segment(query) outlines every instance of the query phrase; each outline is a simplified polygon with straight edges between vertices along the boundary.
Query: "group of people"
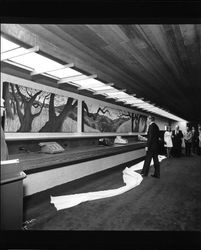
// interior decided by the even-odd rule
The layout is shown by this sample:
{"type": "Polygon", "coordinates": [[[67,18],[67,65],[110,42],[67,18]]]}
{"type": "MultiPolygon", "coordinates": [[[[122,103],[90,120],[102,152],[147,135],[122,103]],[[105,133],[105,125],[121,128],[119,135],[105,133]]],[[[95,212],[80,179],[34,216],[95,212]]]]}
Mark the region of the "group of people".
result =
{"type": "Polygon", "coordinates": [[[194,126],[192,129],[188,126],[184,135],[180,129],[179,131],[179,127],[178,124],[175,128],[175,130],[171,131],[171,127],[169,126],[168,125],[167,129],[164,134],[164,141],[167,152],[167,158],[170,158],[171,156],[175,157],[179,157],[181,156],[182,146],[182,139],[184,139],[185,147],[185,155],[189,157],[192,156],[192,152],[194,154],[201,155],[201,125],[198,126],[198,130],[196,130],[194,126]]]}
{"type": "MultiPolygon", "coordinates": [[[[193,126],[191,130],[189,126],[184,134],[183,134],[178,125],[177,125],[172,132],[170,126],[168,126],[164,134],[164,140],[165,146],[167,150],[167,156],[168,158],[172,156],[177,157],[181,157],[182,147],[182,139],[184,139],[185,145],[185,152],[186,156],[191,156],[191,147],[193,152],[201,156],[201,125],[199,125],[197,131],[193,126]]],[[[140,174],[144,177],[148,176],[151,161],[153,158],[154,166],[154,172],[151,176],[155,178],[160,178],[160,166],[158,157],[160,149],[160,133],[159,128],[155,122],[155,118],[152,116],[148,116],[148,125],[149,125],[147,134],[147,138],[140,136],[139,139],[145,141],[146,139],[146,145],[145,149],[146,151],[146,155],[143,167],[140,174]]]]}

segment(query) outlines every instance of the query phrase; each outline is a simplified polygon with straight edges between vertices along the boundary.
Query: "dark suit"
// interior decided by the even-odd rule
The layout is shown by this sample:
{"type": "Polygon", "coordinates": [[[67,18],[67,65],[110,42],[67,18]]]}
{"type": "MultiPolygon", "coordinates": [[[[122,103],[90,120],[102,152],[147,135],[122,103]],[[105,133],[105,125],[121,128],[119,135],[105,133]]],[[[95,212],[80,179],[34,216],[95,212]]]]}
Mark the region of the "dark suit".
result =
{"type": "Polygon", "coordinates": [[[181,155],[181,150],[182,152],[181,148],[182,142],[183,134],[179,129],[178,133],[177,131],[173,131],[172,133],[173,139],[172,138],[173,143],[173,147],[172,152],[173,156],[180,157],[181,155]]]}
{"type": "Polygon", "coordinates": [[[148,130],[147,139],[147,144],[148,150],[146,154],[146,158],[145,159],[143,168],[141,172],[144,176],[147,176],[149,172],[150,164],[153,157],[155,171],[154,175],[158,177],[160,177],[160,166],[158,158],[159,150],[159,130],[158,126],[154,123],[151,123],[148,130]]]}

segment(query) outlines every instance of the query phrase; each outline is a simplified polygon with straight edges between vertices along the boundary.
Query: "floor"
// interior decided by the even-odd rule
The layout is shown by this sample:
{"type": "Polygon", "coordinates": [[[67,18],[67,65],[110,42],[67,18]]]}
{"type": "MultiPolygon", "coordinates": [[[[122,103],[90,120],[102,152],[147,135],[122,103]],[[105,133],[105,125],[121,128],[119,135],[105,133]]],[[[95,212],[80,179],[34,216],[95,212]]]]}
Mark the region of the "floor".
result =
{"type": "Polygon", "coordinates": [[[75,185],[71,187],[51,190],[51,193],[44,198],[40,198],[35,195],[34,201],[30,199],[24,203],[24,222],[26,219],[26,229],[31,230],[98,230],[155,231],[201,231],[201,156],[184,157],[166,159],[161,162],[161,178],[157,179],[150,177],[154,170],[151,166],[149,176],[144,178],[140,185],[125,193],[114,197],[85,202],[74,207],[58,211],[55,208],[50,202],[49,195],[60,195],[78,193],[111,189],[123,186],[122,175],[122,169],[113,170],[106,174],[100,175],[97,178],[91,179],[83,185],[75,185]]]}

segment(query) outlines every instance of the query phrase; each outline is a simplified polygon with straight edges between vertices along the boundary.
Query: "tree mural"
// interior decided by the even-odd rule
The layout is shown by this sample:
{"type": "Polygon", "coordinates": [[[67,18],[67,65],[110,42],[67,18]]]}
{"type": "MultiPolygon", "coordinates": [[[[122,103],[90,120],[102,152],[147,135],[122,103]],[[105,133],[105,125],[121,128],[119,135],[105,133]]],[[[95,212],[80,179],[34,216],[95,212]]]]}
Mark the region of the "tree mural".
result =
{"type": "Polygon", "coordinates": [[[7,91],[5,93],[6,97],[9,97],[6,102],[6,106],[7,116],[13,119],[14,115],[17,114],[19,118],[20,124],[20,128],[16,131],[19,132],[30,132],[31,130],[32,123],[35,118],[40,115],[45,104],[46,99],[51,95],[46,93],[42,95],[41,96],[42,91],[36,91],[30,88],[19,86],[17,84],[7,83],[7,91]],[[35,108],[40,108],[39,112],[33,114],[32,112],[32,108],[37,109],[35,108]],[[40,95],[41,95],[37,100],[35,99],[40,95]],[[9,91],[9,87],[10,85],[11,92],[9,91]],[[42,103],[41,104],[41,99],[43,99],[42,103]]]}
{"type": "Polygon", "coordinates": [[[8,82],[4,82],[3,90],[3,94],[5,102],[5,106],[6,112],[7,117],[13,120],[14,120],[14,115],[18,114],[17,113],[15,102],[13,95],[9,92],[9,88],[10,84],[8,82]]]}
{"type": "Polygon", "coordinates": [[[43,91],[15,84],[4,82],[4,99],[6,100],[5,105],[6,109],[7,131],[18,132],[61,132],[63,128],[63,130],[67,132],[75,131],[76,127],[76,123],[73,121],[77,121],[77,100],[69,97],[61,96],[56,94],[43,91]],[[64,121],[68,117],[71,119],[64,123],[64,121]]]}
{"type": "Polygon", "coordinates": [[[145,132],[147,127],[147,117],[143,115],[139,114],[137,114],[133,113],[132,124],[132,131],[135,132],[145,132]]]}
{"type": "Polygon", "coordinates": [[[49,119],[46,123],[40,130],[40,132],[61,132],[61,130],[63,123],[67,116],[71,116],[69,115],[74,111],[77,106],[77,101],[70,97],[69,96],[65,105],[61,111],[59,115],[56,115],[56,111],[54,103],[55,98],[55,94],[53,92],[50,97],[49,108],[49,119]]]}
{"type": "Polygon", "coordinates": [[[95,113],[90,113],[87,105],[83,100],[82,105],[83,112],[87,111],[86,112],[88,117],[89,117],[93,118],[94,122],[96,120],[100,112],[103,114],[108,113],[110,116],[110,113],[107,106],[102,108],[100,106],[95,113]]]}
{"type": "MultiPolygon", "coordinates": [[[[120,110],[116,110],[108,107],[108,106],[103,107],[97,106],[96,110],[95,112],[89,111],[89,109],[86,103],[84,101],[82,106],[83,112],[83,124],[87,125],[88,126],[101,132],[117,132],[118,129],[122,124],[131,119],[132,115],[130,112],[120,110]]],[[[95,110],[95,108],[93,105],[93,109],[95,110]]],[[[131,130],[131,125],[130,127],[130,132],[131,130]]],[[[81,130],[84,131],[84,130],[85,129],[81,130]]]]}

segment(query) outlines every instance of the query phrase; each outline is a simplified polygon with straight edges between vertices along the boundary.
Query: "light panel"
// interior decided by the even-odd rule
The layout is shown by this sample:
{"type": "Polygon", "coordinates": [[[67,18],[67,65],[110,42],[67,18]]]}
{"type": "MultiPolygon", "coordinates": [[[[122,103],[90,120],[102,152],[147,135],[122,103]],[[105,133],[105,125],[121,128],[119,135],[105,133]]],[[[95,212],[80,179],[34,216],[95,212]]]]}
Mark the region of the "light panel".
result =
{"type": "Polygon", "coordinates": [[[1,60],[6,60],[6,62],[25,69],[32,71],[32,75],[41,74],[55,79],[60,83],[66,83],[74,85],[78,87],[78,89],[88,89],[94,91],[94,93],[104,94],[106,99],[112,98],[117,100],[115,102],[124,102],[132,107],[136,107],[147,111],[153,113],[166,117],[173,120],[180,121],[185,121],[185,120],[151,104],[148,102],[143,101],[143,98],[136,98],[134,94],[130,95],[124,92],[127,90],[119,90],[112,87],[115,84],[106,84],[100,81],[95,79],[98,75],[92,75],[88,76],[81,73],[75,70],[70,68],[74,66],[73,64],[69,64],[68,67],[48,58],[37,53],[37,48],[26,49],[8,40],[1,36],[1,60]]]}
{"type": "Polygon", "coordinates": [[[78,82],[74,81],[72,81],[76,83],[81,87],[86,87],[84,88],[92,87],[90,88],[97,87],[101,87],[105,85],[101,82],[95,79],[91,78],[83,80],[76,81],[78,82]]]}
{"type": "MultiPolygon", "coordinates": [[[[50,69],[48,68],[43,68],[43,70],[35,71],[35,70],[31,72],[31,76],[37,75],[40,74],[50,74],[48,73],[63,69],[72,67],[75,65],[72,63],[64,65],[57,66],[59,67],[57,68],[50,69]]],[[[51,76],[53,76],[52,74],[51,76]]]]}
{"type": "Polygon", "coordinates": [[[96,91],[105,90],[106,91],[110,89],[113,89],[113,87],[111,87],[115,84],[111,83],[105,83],[107,84],[103,83],[102,84],[104,85],[97,87],[91,87],[92,90],[96,91]]]}
{"type": "Polygon", "coordinates": [[[44,70],[42,69],[48,70],[46,69],[51,70],[55,68],[57,68],[62,65],[48,58],[34,52],[32,53],[31,53],[18,57],[12,59],[15,63],[19,63],[20,64],[25,65],[35,70],[35,71],[44,70]]]}
{"type": "Polygon", "coordinates": [[[1,36],[1,53],[4,53],[15,49],[20,47],[20,46],[6,39],[1,36]]]}
{"type": "Polygon", "coordinates": [[[106,94],[112,97],[117,98],[125,98],[129,95],[127,94],[121,90],[121,91],[116,90],[118,91],[116,92],[108,93],[110,92],[106,93],[106,94]]]}
{"type": "MultiPolygon", "coordinates": [[[[79,74],[81,73],[73,69],[69,68],[64,68],[66,69],[60,69],[52,72],[48,72],[48,75],[51,75],[59,78],[63,78],[68,77],[80,75],[80,76],[83,74],[79,74]]],[[[55,68],[54,66],[53,68],[55,68]]]]}
{"type": "Polygon", "coordinates": [[[22,54],[26,53],[27,50],[23,48],[19,48],[21,47],[17,48],[13,50],[11,50],[7,52],[2,53],[1,56],[1,61],[3,61],[11,58],[15,59],[12,57],[15,57],[22,54]]]}
{"type": "Polygon", "coordinates": [[[120,91],[112,87],[109,88],[105,89],[105,88],[102,90],[97,90],[93,93],[94,95],[105,94],[109,95],[110,94],[111,95],[119,92],[120,91]]]}

